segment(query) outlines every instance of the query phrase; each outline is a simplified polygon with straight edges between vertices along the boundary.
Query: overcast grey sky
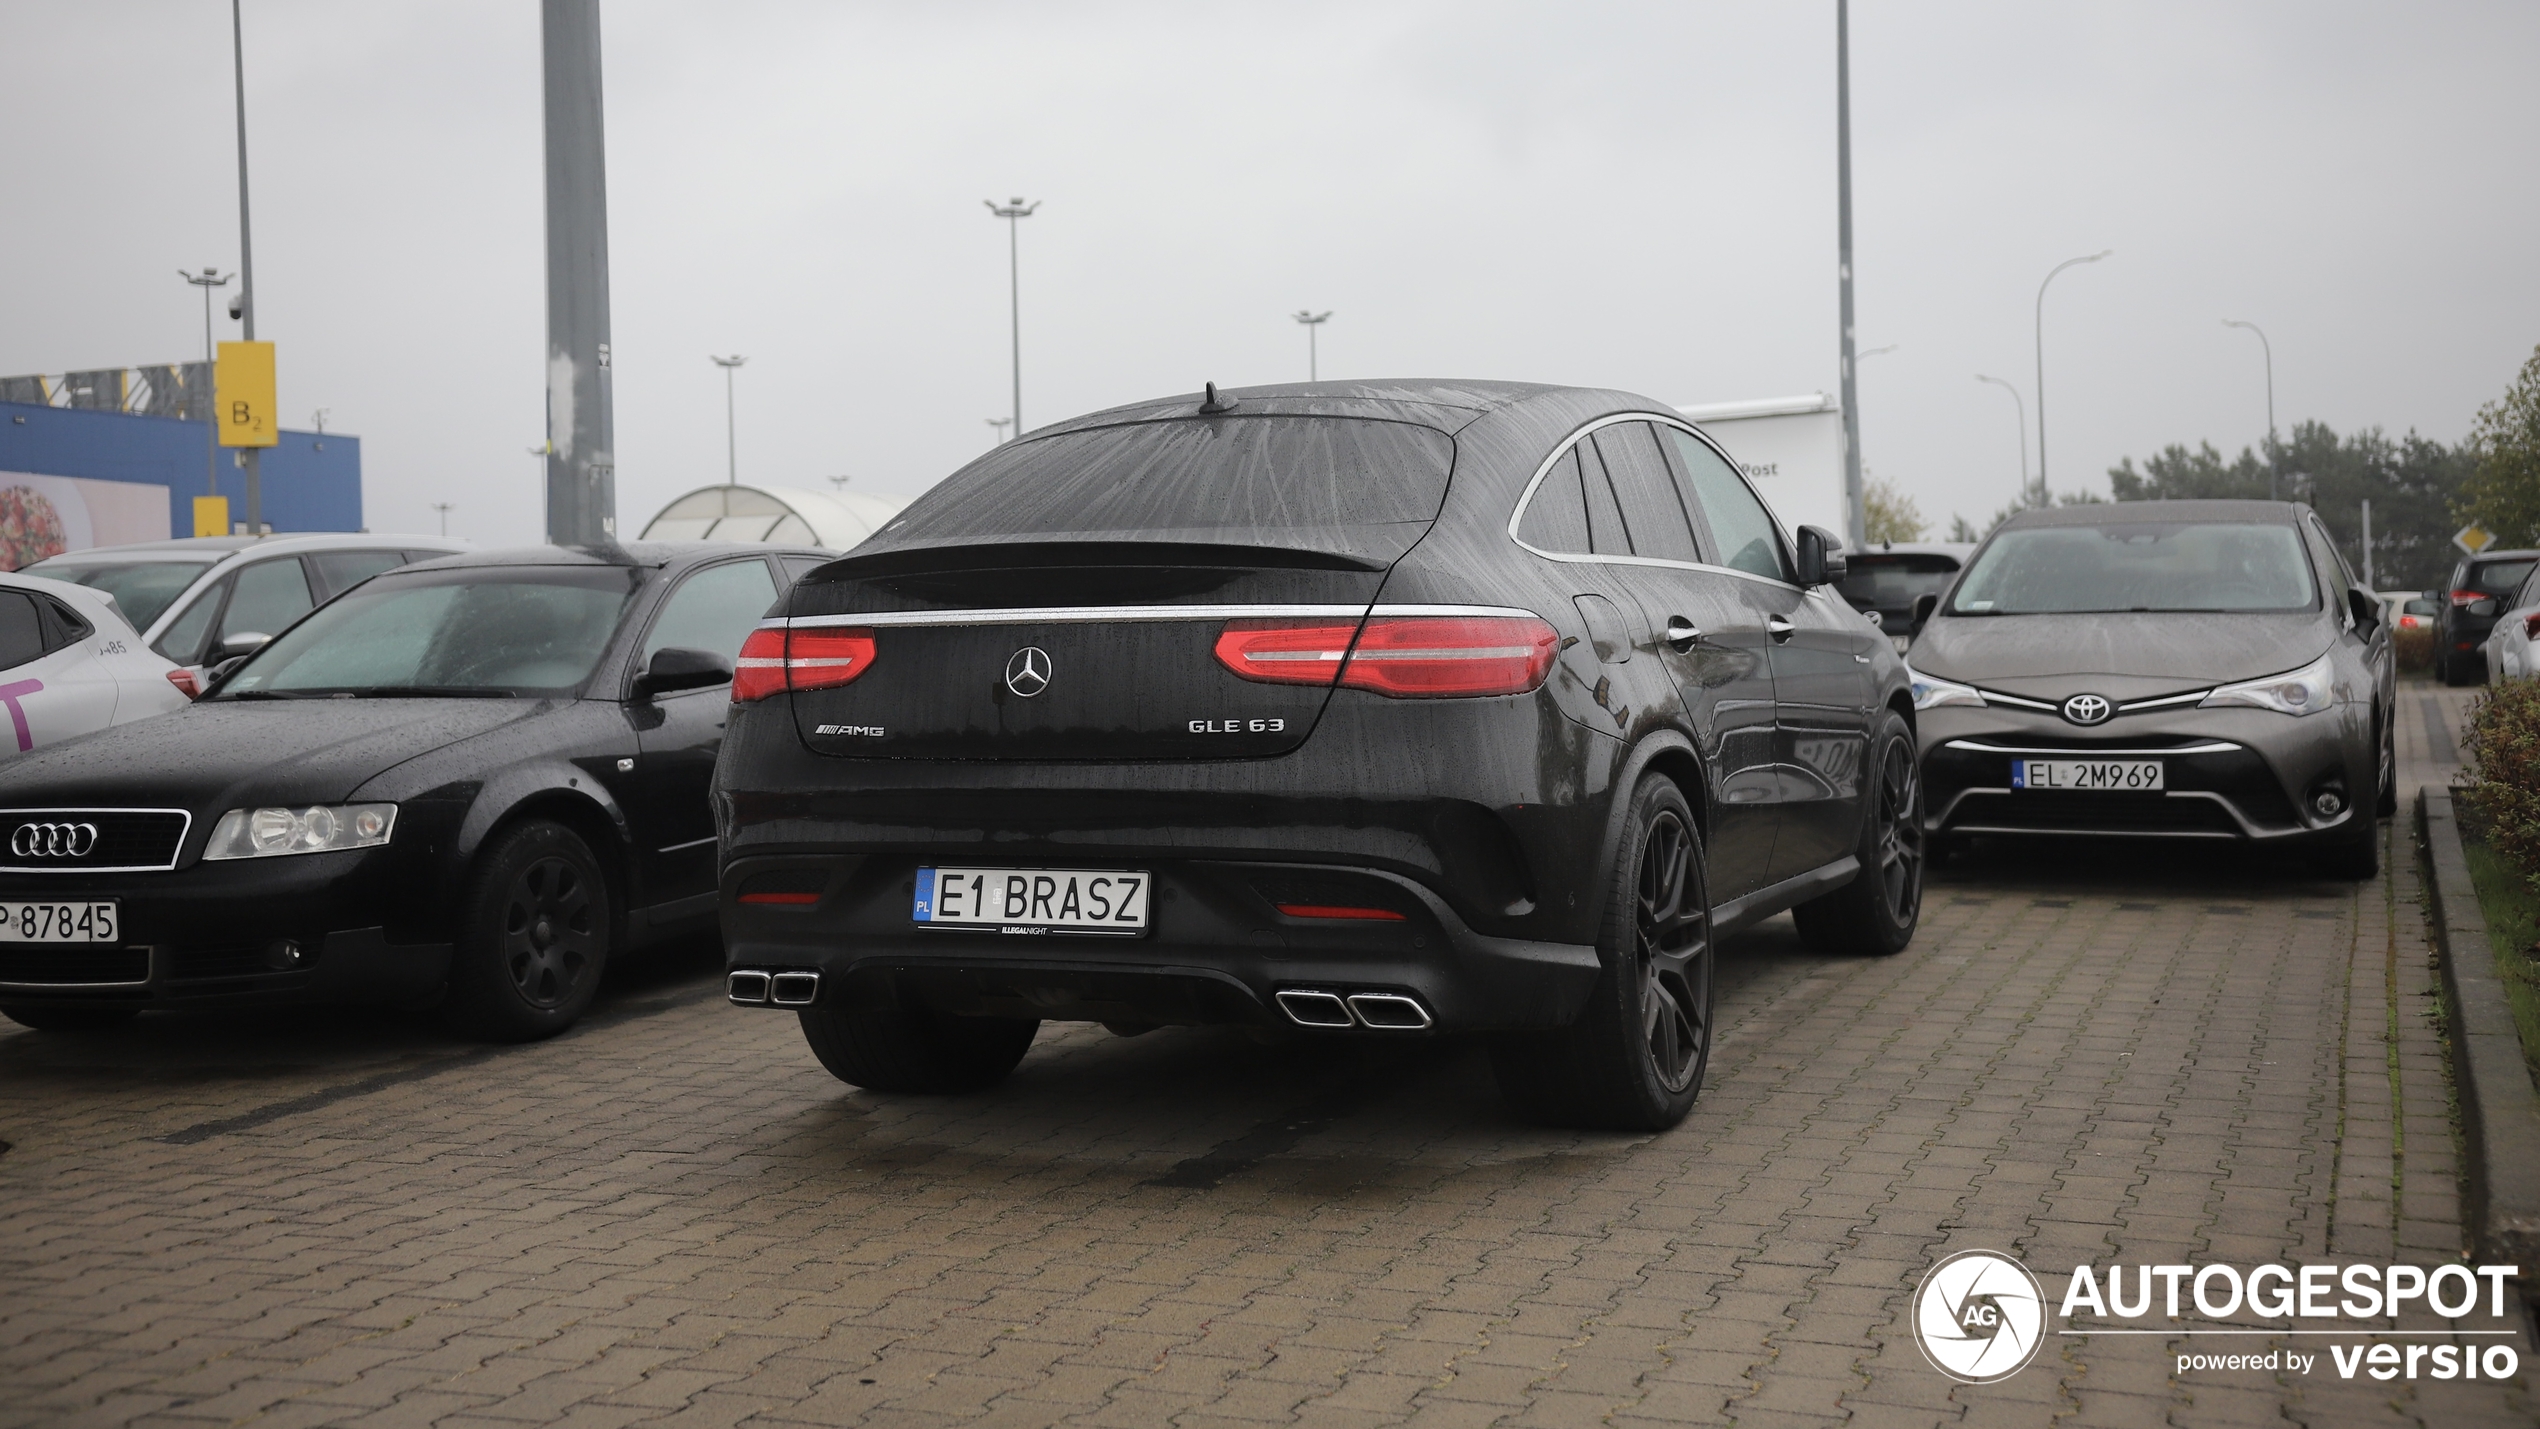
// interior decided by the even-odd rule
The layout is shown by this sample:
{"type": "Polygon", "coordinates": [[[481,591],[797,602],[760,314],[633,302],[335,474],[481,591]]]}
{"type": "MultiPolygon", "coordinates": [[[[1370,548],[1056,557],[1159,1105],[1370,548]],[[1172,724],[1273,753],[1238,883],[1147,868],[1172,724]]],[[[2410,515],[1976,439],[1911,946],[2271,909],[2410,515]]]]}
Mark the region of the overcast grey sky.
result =
{"type": "MultiPolygon", "coordinates": [[[[722,379],[706,354],[739,352],[741,479],[916,493],[984,448],[1007,403],[1006,232],[981,199],[1042,199],[1021,233],[1026,423],[1162,393],[1304,377],[1300,306],[1326,309],[1324,376],[1460,376],[1610,385],[1684,403],[1832,390],[1836,377],[1832,0],[1689,3],[641,3],[604,8],[621,529],[724,471],[722,379]]],[[[2458,439],[2540,341],[2540,4],[1859,3],[1852,21],[1858,304],[1863,366],[1863,452],[1938,521],[1990,513],[2018,484],[2010,399],[1975,371],[2033,386],[2031,308],[2039,278],[2060,259],[2112,247],[2113,259],[2059,277],[2046,307],[2053,482],[2098,487],[2117,458],[2207,438],[2231,451],[2264,436],[2259,345],[2220,319],[2255,319],[2274,339],[2278,416],[2458,439]]],[[[493,544],[536,540],[544,393],[538,18],[535,0],[245,0],[261,334],[278,342],[284,416],[361,434],[372,528],[432,530],[431,501],[456,502],[451,531],[493,544]]],[[[237,259],[227,4],[222,0],[0,0],[0,131],[12,136],[0,236],[0,373],[181,360],[200,355],[200,305],[174,270],[237,259]]]]}

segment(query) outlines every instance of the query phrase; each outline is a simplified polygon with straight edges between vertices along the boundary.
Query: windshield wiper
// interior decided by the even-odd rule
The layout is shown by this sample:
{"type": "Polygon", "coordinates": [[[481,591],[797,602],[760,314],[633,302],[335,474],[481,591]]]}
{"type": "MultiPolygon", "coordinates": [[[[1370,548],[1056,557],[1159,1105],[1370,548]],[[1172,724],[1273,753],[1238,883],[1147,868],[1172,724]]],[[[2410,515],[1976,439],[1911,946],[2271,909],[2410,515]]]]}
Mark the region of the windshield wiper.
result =
{"type": "Polygon", "coordinates": [[[356,697],[364,698],[377,697],[482,698],[515,699],[514,692],[508,689],[470,686],[412,685],[388,686],[362,687],[349,691],[356,697]]]}
{"type": "Polygon", "coordinates": [[[212,701],[283,700],[297,700],[315,697],[304,693],[269,690],[220,691],[208,697],[212,701]]]}

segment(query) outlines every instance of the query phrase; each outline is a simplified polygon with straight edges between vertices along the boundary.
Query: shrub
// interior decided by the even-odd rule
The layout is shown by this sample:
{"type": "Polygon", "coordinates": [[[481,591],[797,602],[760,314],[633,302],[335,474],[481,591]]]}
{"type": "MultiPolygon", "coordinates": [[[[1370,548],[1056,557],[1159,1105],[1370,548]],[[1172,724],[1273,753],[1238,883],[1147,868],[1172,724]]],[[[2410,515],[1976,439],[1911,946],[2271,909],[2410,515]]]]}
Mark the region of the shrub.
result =
{"type": "Polygon", "coordinates": [[[2501,681],[2473,705],[2464,742],[2467,762],[2461,786],[2486,824],[2488,841],[2519,871],[2540,888],[2540,680],[2501,681]]]}
{"type": "Polygon", "coordinates": [[[2392,633],[2393,656],[2400,673],[2431,673],[2434,664],[2435,646],[2435,631],[2429,626],[2396,629],[2392,633]]]}

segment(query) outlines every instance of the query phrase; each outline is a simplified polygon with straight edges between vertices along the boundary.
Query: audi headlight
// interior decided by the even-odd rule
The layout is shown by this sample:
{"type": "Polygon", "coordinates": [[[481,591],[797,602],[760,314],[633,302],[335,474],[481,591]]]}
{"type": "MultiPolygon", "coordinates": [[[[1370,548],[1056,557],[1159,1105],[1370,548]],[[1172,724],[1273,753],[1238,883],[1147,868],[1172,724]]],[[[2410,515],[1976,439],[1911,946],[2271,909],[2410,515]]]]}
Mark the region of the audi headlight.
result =
{"type": "Polygon", "coordinates": [[[1941,706],[1958,705],[1984,707],[1986,702],[1981,693],[1973,687],[1930,677],[1913,670],[1909,665],[1907,670],[1914,707],[1918,711],[1941,706]]]}
{"type": "Polygon", "coordinates": [[[2298,717],[2329,709],[2333,702],[2333,670],[2330,658],[2326,655],[2295,671],[2217,687],[2199,703],[2199,708],[2228,707],[2257,707],[2298,717]]]}
{"type": "Polygon", "coordinates": [[[213,828],[203,856],[207,860],[243,859],[363,848],[387,844],[393,831],[397,807],[392,803],[329,806],[234,809],[224,814],[213,828]]]}

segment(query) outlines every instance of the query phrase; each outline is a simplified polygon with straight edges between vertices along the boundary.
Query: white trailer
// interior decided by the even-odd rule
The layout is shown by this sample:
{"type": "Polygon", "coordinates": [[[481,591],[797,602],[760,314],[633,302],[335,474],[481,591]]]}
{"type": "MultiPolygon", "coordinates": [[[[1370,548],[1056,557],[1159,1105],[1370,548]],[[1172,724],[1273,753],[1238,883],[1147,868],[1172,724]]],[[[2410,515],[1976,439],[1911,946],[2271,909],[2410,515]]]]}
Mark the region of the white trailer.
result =
{"type": "Polygon", "coordinates": [[[1837,400],[1828,394],[1816,393],[1793,397],[1677,407],[1677,411],[1718,442],[1737,462],[1789,532],[1804,524],[1818,526],[1842,539],[1846,530],[1842,417],[1837,400]]]}

